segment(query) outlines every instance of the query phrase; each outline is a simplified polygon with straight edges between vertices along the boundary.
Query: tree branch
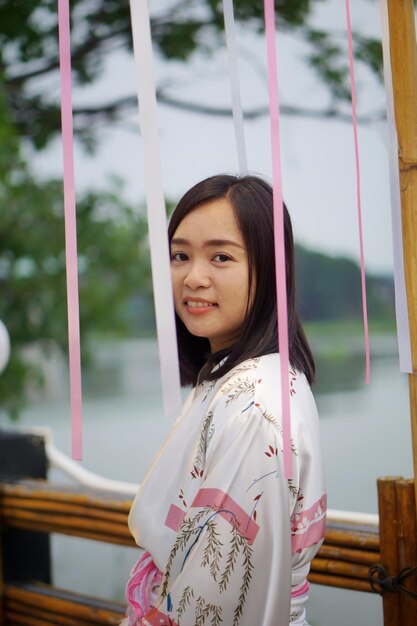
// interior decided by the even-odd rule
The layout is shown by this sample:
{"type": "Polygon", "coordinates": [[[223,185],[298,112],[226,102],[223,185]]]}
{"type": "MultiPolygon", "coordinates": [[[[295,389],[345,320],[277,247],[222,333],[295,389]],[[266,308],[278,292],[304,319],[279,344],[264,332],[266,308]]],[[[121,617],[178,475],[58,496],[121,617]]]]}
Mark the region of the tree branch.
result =
{"type": "MultiPolygon", "coordinates": [[[[219,107],[196,102],[184,101],[167,95],[162,92],[157,92],[157,98],[160,104],[197,114],[208,115],[215,117],[232,117],[232,109],[228,107],[219,107]]],[[[102,106],[74,108],[74,116],[84,116],[93,117],[102,114],[107,117],[113,118],[117,117],[119,112],[134,109],[137,105],[136,96],[128,96],[102,106]]],[[[281,105],[280,114],[317,119],[331,119],[351,123],[351,115],[331,107],[319,110],[289,105],[281,105]]],[[[385,109],[378,109],[366,114],[358,115],[358,122],[364,125],[373,123],[385,119],[385,109]]],[[[244,118],[248,120],[258,119],[268,114],[269,110],[267,104],[244,111],[244,118]]]]}
{"type": "MultiPolygon", "coordinates": [[[[83,43],[73,50],[71,57],[73,66],[86,55],[93,51],[98,51],[102,45],[124,34],[125,30],[126,29],[122,28],[117,31],[112,32],[105,35],[99,36],[93,34],[83,43]]],[[[6,86],[18,86],[30,79],[46,74],[59,68],[59,56],[53,56],[48,63],[36,69],[30,70],[24,73],[9,75],[6,79],[6,86]]]]}

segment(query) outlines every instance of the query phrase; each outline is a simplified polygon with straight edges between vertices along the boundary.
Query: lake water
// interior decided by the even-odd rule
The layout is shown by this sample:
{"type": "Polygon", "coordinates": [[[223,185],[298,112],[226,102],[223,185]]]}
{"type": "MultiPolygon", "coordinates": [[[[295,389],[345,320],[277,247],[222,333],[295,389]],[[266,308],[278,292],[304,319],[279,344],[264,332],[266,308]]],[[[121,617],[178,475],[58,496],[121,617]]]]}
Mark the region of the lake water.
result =
{"type": "MultiPolygon", "coordinates": [[[[412,459],[407,376],[399,373],[394,338],[377,338],[373,341],[375,357],[372,362],[370,386],[364,384],[364,357],[353,348],[350,355],[319,358],[319,382],[315,394],[321,418],[323,443],[330,508],[377,513],[376,479],[380,476],[393,475],[412,476],[412,459]]],[[[139,483],[172,421],[163,415],[156,346],[152,339],[96,346],[97,365],[84,378],[84,457],[83,464],[86,468],[112,478],[139,483]]],[[[56,585],[97,596],[122,599],[124,584],[138,553],[135,549],[106,545],[72,537],[54,536],[52,540],[54,581],[56,585]]],[[[310,589],[309,618],[312,626],[382,626],[382,604],[379,597],[368,594],[315,586],[310,589]]],[[[46,362],[47,390],[42,397],[34,396],[31,406],[24,413],[18,426],[48,426],[52,431],[55,444],[65,453],[70,454],[70,425],[66,367],[58,361],[46,362]]],[[[318,354],[326,354],[326,345],[316,346],[318,354]]],[[[54,470],[50,478],[56,481],[64,479],[54,470]]],[[[0,417],[0,426],[10,426],[4,419],[0,417]]]]}

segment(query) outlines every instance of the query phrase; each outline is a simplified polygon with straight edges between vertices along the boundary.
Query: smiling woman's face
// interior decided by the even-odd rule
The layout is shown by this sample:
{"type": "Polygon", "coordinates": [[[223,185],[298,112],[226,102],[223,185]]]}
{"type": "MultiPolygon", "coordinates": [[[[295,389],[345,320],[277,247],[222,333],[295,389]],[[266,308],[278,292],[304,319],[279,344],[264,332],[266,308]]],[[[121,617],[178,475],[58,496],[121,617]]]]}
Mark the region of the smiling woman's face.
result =
{"type": "Polygon", "coordinates": [[[212,352],[229,347],[235,342],[239,335],[247,312],[248,294],[248,263],[246,247],[231,204],[227,199],[223,198],[205,203],[192,211],[182,220],[174,234],[171,243],[171,269],[175,308],[177,314],[192,335],[208,338],[212,352]]]}

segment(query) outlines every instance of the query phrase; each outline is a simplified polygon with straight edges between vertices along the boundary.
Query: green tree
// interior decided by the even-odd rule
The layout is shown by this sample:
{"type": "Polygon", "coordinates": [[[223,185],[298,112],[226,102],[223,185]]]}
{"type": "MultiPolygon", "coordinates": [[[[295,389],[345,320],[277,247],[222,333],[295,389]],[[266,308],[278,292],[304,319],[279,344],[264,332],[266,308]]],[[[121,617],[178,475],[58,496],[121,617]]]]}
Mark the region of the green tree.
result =
{"type": "MultiPolygon", "coordinates": [[[[349,258],[338,256],[334,257],[307,249],[302,246],[296,245],[296,277],[300,311],[304,321],[357,320],[362,319],[362,302],[360,269],[358,263],[349,258]]],[[[367,275],[367,292],[368,314],[370,319],[374,320],[394,322],[394,286],[392,278],[387,276],[367,275]]]]}
{"type": "MultiPolygon", "coordinates": [[[[60,131],[60,106],[56,88],[58,67],[57,0],[17,0],[12,3],[0,0],[0,317],[9,329],[13,349],[10,363],[0,378],[0,407],[15,417],[24,404],[28,383],[41,382],[40,373],[25,356],[25,346],[35,342],[45,350],[56,348],[67,350],[67,334],[62,181],[37,181],[22,157],[21,144],[29,142],[40,150],[60,131]]],[[[122,188],[114,181],[106,191],[92,190],[77,198],[81,332],[84,358],[89,356],[88,339],[95,333],[124,333],[132,326],[131,309],[140,293],[150,299],[150,275],[145,223],[122,199],[122,188]]],[[[312,24],[311,17],[318,0],[276,0],[278,28],[306,42],[306,62],[328,88],[328,105],[324,111],[316,112],[297,104],[284,107],[283,113],[343,117],[343,106],[349,95],[345,34],[318,31],[312,24]]],[[[107,61],[116,50],[132,48],[128,0],[71,0],[73,76],[76,86],[92,85],[103,75],[107,61]]],[[[217,51],[223,44],[222,0],[173,0],[152,16],[152,33],[156,54],[167,62],[187,62],[200,53],[214,60],[217,51]]],[[[134,93],[74,109],[75,132],[88,148],[93,148],[100,124],[120,120],[137,105],[134,93]]],[[[213,115],[229,115],[231,111],[184,100],[167,85],[157,85],[159,101],[167,105],[213,115]]],[[[355,35],[355,56],[377,75],[381,75],[381,49],[378,41],[355,35]]],[[[234,0],[236,17],[250,32],[263,32],[262,2],[234,0]]],[[[249,117],[263,115],[268,109],[262,107],[247,112],[249,117]]],[[[323,259],[325,274],[334,270],[323,259]]]]}
{"type": "MultiPolygon", "coordinates": [[[[27,138],[38,148],[43,148],[60,128],[60,110],[56,90],[44,89],[58,73],[57,0],[16,0],[12,3],[0,0],[0,72],[2,72],[9,110],[21,136],[27,138]]],[[[276,0],[278,28],[304,41],[306,45],[305,62],[328,89],[328,104],[324,110],[317,111],[299,103],[290,103],[282,107],[282,112],[291,114],[335,117],[350,119],[344,112],[343,103],[350,98],[345,33],[320,31],[312,25],[312,16],[318,0],[276,0]]],[[[132,48],[129,4],[128,0],[72,0],[70,4],[72,24],[72,57],[74,80],[77,85],[91,85],[103,74],[107,60],[116,50],[132,48]]],[[[194,2],[183,0],[172,0],[152,15],[152,34],[156,53],[166,61],[189,62],[198,52],[214,59],[217,50],[224,48],[223,29],[222,0],[201,0],[194,2]]],[[[74,108],[76,134],[91,148],[97,125],[106,121],[113,123],[121,119],[136,106],[136,97],[134,93],[121,97],[116,94],[111,100],[74,108]]],[[[171,85],[161,85],[157,87],[158,100],[166,105],[206,114],[230,115],[230,110],[197,102],[185,101],[181,96],[181,86],[175,91],[171,85]]],[[[354,53],[359,63],[364,64],[380,78],[382,61],[381,46],[378,40],[357,34],[354,38],[354,53]]],[[[263,32],[263,2],[250,0],[234,0],[236,18],[250,32],[263,32]]],[[[247,111],[248,118],[266,114],[267,106],[247,111]]],[[[375,116],[380,117],[384,112],[377,111],[375,116]]]]}
{"type": "MultiPolygon", "coordinates": [[[[25,391],[29,384],[42,384],[41,372],[27,357],[25,350],[28,345],[35,343],[45,351],[56,349],[67,352],[67,324],[63,201],[62,181],[39,182],[34,179],[20,155],[18,138],[12,124],[7,122],[7,111],[4,101],[0,100],[0,314],[10,334],[12,346],[11,360],[0,378],[0,407],[15,418],[25,403],[25,391]]],[[[88,339],[94,334],[110,333],[116,335],[128,332],[131,326],[128,304],[135,294],[150,294],[150,274],[146,236],[146,221],[120,200],[121,192],[120,185],[115,180],[109,190],[103,192],[91,191],[80,196],[77,207],[80,305],[80,326],[84,361],[90,356],[88,339]]]]}

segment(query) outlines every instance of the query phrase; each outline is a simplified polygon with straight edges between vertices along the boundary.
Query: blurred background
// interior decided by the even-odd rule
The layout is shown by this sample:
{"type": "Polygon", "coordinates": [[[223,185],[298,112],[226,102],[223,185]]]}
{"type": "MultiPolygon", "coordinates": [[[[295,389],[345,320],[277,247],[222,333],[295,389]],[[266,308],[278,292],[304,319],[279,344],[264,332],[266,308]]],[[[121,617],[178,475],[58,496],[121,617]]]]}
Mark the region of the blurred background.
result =
{"type": "MultiPolygon", "coordinates": [[[[383,475],[412,475],[407,378],[399,372],[395,326],[387,147],[379,6],[378,0],[351,0],[363,190],[364,231],[372,362],[370,386],[366,386],[360,284],[355,172],[344,4],[335,0],[286,0],[276,3],[284,196],[292,216],[297,244],[297,272],[300,310],[318,363],[318,379],[314,390],[321,416],[330,508],[377,513],[376,478],[383,475]]],[[[84,410],[84,467],[109,477],[139,483],[171,422],[163,415],[156,342],[144,195],[143,154],[138,119],[128,0],[75,0],[71,1],[74,113],[84,410]]],[[[10,361],[0,376],[0,428],[50,427],[57,447],[70,454],[70,438],[64,236],[56,0],[0,2],[0,318],[8,330],[11,346],[10,361]]],[[[155,61],[163,169],[168,209],[194,182],[218,172],[237,172],[221,0],[153,0],[150,4],[155,61]]],[[[270,179],[271,165],[262,2],[235,0],[240,70],[250,171],[270,179]]],[[[137,557],[136,550],[99,545],[80,539],[53,537],[55,585],[120,600],[129,571],[137,557]]],[[[309,616],[312,626],[364,624],[376,626],[382,623],[382,606],[379,596],[312,586],[309,616]]]]}

